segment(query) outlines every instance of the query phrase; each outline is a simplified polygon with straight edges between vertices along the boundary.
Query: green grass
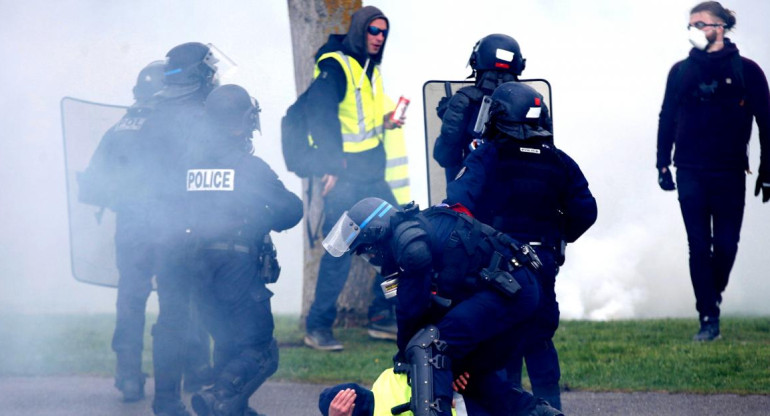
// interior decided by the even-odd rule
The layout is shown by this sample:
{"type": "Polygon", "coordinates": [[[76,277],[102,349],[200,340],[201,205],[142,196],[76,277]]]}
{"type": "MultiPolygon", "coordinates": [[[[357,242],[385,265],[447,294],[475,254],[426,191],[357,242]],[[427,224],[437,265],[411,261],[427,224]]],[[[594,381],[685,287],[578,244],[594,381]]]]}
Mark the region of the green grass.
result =
{"type": "Polygon", "coordinates": [[[742,394],[751,393],[770,394],[770,318],[722,318],[722,340],[706,343],[697,343],[689,340],[697,330],[697,321],[676,319],[633,321],[596,322],[570,321],[563,322],[555,339],[562,363],[562,380],[566,389],[626,391],[655,391],[707,393],[728,392],[742,394]]]}
{"type": "MultiPolygon", "coordinates": [[[[710,343],[694,343],[690,339],[697,329],[697,321],[690,319],[676,319],[604,322],[563,321],[555,339],[562,363],[562,383],[565,390],[618,391],[650,391],[755,394],[770,394],[770,319],[730,317],[722,319],[723,339],[710,343]]],[[[114,317],[111,313],[94,315],[0,315],[0,375],[49,375],[88,374],[111,376],[114,366],[114,355],[110,348],[114,317]]],[[[277,316],[276,321],[276,336],[281,348],[281,364],[273,379],[330,384],[347,380],[368,384],[390,363],[395,347],[393,343],[369,340],[364,329],[358,328],[334,330],[345,346],[345,351],[338,353],[318,352],[302,346],[303,331],[299,329],[297,316],[277,316]]],[[[150,324],[156,319],[149,316],[145,340],[144,369],[151,374],[150,324]]]]}

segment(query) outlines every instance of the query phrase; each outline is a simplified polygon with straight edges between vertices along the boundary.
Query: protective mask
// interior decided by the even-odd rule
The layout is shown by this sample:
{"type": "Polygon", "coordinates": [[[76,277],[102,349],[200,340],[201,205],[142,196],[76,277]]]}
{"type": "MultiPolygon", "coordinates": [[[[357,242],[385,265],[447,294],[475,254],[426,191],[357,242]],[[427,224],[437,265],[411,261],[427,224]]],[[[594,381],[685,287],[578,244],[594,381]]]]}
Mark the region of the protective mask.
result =
{"type": "Polygon", "coordinates": [[[705,50],[708,46],[710,42],[707,38],[705,32],[701,30],[694,27],[691,27],[689,30],[688,37],[691,44],[696,48],[700,50],[705,50]]]}

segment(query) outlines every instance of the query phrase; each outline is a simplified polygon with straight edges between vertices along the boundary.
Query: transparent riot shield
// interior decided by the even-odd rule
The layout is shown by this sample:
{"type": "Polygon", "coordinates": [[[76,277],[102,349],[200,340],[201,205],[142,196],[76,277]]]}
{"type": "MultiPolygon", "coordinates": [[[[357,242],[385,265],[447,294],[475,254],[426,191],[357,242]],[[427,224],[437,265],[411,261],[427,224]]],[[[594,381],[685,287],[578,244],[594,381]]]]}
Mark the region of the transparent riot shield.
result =
{"type": "MultiPolygon", "coordinates": [[[[426,152],[426,162],[428,178],[428,190],[429,206],[439,203],[446,198],[446,180],[443,168],[433,159],[432,155],[435,142],[440,133],[441,121],[437,114],[436,108],[443,97],[449,97],[462,87],[474,85],[472,80],[456,81],[450,81],[430,80],[423,85],[423,97],[426,152]]],[[[528,79],[519,81],[525,83],[536,90],[542,95],[553,119],[553,110],[550,83],[544,79],[528,79]]]]}
{"type": "Polygon", "coordinates": [[[107,209],[82,203],[78,199],[79,192],[77,174],[85,170],[104,133],[117,122],[125,113],[128,107],[96,103],[69,97],[61,99],[61,110],[66,176],[71,262],[72,272],[76,280],[97,285],[117,287],[118,272],[115,262],[115,214],[107,209]]]}

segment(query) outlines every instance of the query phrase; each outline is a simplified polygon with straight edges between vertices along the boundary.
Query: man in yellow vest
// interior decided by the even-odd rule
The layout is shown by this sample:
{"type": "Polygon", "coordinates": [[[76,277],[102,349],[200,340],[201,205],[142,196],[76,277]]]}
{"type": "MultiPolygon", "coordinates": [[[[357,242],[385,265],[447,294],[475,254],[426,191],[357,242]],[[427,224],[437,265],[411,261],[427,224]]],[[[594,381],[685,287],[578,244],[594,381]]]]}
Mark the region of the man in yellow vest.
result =
{"type": "MultiPolygon", "coordinates": [[[[378,197],[393,204],[397,202],[385,178],[386,159],[384,143],[384,131],[401,127],[403,119],[391,120],[391,112],[386,113],[384,88],[379,66],[389,30],[389,21],[380,10],[372,6],[365,6],[352,15],[349,31],[344,35],[333,34],[317,53],[313,81],[307,95],[308,123],[313,142],[318,148],[317,163],[324,174],[322,178],[325,220],[322,231],[328,233],[342,213],[356,202],[367,197],[378,197]]],[[[307,316],[305,344],[312,348],[327,351],[343,350],[343,345],[333,337],[332,328],[336,315],[336,301],[344,286],[350,269],[351,256],[334,257],[325,252],[320,262],[314,301],[307,316]]],[[[374,284],[375,299],[369,309],[369,334],[376,338],[395,339],[396,328],[392,304],[386,300],[378,285],[382,280],[379,275],[374,284]]]]}

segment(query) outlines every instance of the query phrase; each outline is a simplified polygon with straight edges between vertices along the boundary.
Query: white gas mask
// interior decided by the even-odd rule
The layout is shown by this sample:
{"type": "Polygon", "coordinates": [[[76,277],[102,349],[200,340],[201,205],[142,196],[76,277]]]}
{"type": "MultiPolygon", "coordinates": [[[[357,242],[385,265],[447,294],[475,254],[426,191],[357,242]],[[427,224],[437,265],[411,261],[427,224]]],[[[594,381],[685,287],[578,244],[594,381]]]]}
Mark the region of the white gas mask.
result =
{"type": "Polygon", "coordinates": [[[705,50],[710,43],[704,31],[697,28],[693,26],[689,28],[688,33],[688,37],[691,44],[696,48],[700,50],[705,50]]]}

